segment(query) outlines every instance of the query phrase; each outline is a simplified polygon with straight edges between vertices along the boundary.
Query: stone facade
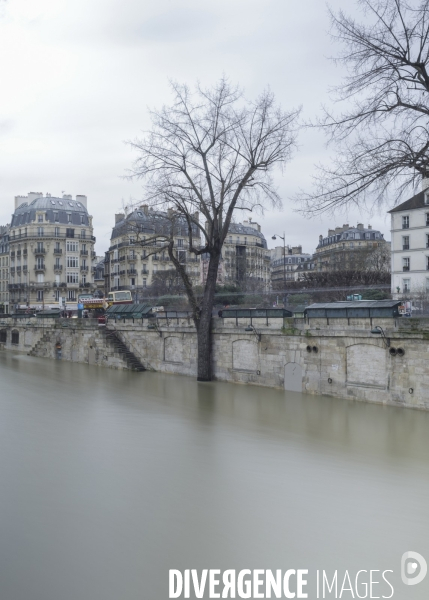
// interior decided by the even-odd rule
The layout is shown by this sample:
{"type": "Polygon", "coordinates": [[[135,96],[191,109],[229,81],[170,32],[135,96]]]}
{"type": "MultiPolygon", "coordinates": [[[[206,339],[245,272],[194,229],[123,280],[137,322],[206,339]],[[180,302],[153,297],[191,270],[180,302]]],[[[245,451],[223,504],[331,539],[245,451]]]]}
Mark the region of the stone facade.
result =
{"type": "Polygon", "coordinates": [[[9,313],[9,235],[10,225],[0,226],[0,313],[9,313]]]}
{"type": "MultiPolygon", "coordinates": [[[[424,409],[429,409],[429,370],[426,365],[429,348],[429,320],[393,319],[311,319],[309,324],[305,319],[276,319],[272,318],[234,319],[214,319],[212,333],[214,378],[218,380],[266,386],[349,399],[424,409]],[[390,343],[388,348],[381,337],[370,333],[375,324],[383,328],[390,343]],[[251,324],[256,331],[245,331],[251,324]]],[[[100,328],[91,320],[66,320],[67,328],[61,322],[45,321],[29,325],[13,319],[0,323],[0,347],[49,358],[59,358],[57,345],[61,345],[61,359],[82,362],[123,369],[127,366],[122,356],[110,347],[100,328]]],[[[109,328],[116,330],[122,341],[141,361],[146,369],[195,376],[197,369],[197,342],[195,329],[190,318],[159,320],[159,330],[148,328],[148,321],[109,323],[109,328]]]]}
{"type": "Polygon", "coordinates": [[[10,226],[9,241],[10,259],[9,280],[10,305],[24,305],[41,308],[47,305],[66,305],[71,309],[77,309],[78,294],[92,292],[95,288],[93,280],[93,262],[95,258],[92,218],[87,212],[87,196],[79,195],[74,200],[71,195],[64,195],[60,198],[32,192],[26,196],[15,196],[15,209],[10,226]]]}
{"type": "Polygon", "coordinates": [[[287,281],[298,281],[303,279],[305,273],[308,273],[314,270],[315,266],[312,255],[303,253],[301,246],[293,247],[277,247],[271,250],[271,278],[273,289],[282,289],[287,281]]]}
{"type": "MultiPolygon", "coordinates": [[[[193,284],[199,284],[200,278],[199,258],[189,251],[188,234],[188,228],[185,221],[178,219],[172,224],[171,215],[165,212],[152,210],[147,205],[143,205],[137,209],[127,214],[121,213],[115,215],[115,225],[112,230],[110,247],[105,256],[104,275],[106,292],[120,290],[134,290],[134,298],[143,298],[147,292],[146,288],[152,285],[156,275],[174,270],[174,265],[170,259],[166,247],[171,228],[175,229],[173,237],[176,257],[184,267],[193,284]]],[[[196,246],[200,247],[200,231],[194,226],[194,242],[196,246]]],[[[199,218],[196,212],[195,217],[199,218]]]]}
{"type": "Polygon", "coordinates": [[[390,242],[385,241],[381,231],[373,230],[369,224],[367,228],[359,222],[356,227],[345,225],[328,230],[328,237],[319,236],[319,242],[314,256],[315,270],[324,272],[352,270],[363,270],[365,266],[371,270],[377,270],[390,271],[390,242]]]}
{"type": "MultiPolygon", "coordinates": [[[[267,242],[261,231],[261,225],[249,219],[239,223],[231,223],[222,248],[222,256],[219,269],[217,283],[222,284],[231,284],[238,285],[242,290],[251,291],[269,291],[271,285],[270,262],[270,251],[267,247],[267,242]]],[[[209,259],[203,256],[201,263],[201,283],[205,284],[207,277],[209,259]]]]}

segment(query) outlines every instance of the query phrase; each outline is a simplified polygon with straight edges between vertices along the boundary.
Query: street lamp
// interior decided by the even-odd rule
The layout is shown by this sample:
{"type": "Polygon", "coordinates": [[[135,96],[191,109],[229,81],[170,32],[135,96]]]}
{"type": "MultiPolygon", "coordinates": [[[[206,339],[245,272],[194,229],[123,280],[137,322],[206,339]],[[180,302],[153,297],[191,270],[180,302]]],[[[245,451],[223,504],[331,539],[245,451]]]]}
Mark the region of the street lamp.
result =
{"type": "Polygon", "coordinates": [[[250,325],[245,328],[246,333],[247,332],[252,332],[256,337],[259,343],[261,340],[261,333],[258,332],[253,325],[250,325]]]}
{"type": "Polygon", "coordinates": [[[390,347],[390,339],[386,338],[384,331],[380,326],[376,326],[372,329],[371,330],[371,334],[377,335],[381,335],[381,336],[386,347],[386,348],[390,347]]]}
{"type": "MultiPolygon", "coordinates": [[[[271,239],[276,240],[277,238],[278,237],[283,240],[284,249],[283,256],[283,271],[284,285],[284,289],[285,291],[286,290],[286,265],[285,261],[286,257],[285,248],[286,248],[285,243],[285,233],[284,231],[283,236],[281,236],[277,234],[273,235],[271,239]]],[[[285,298],[283,298],[283,303],[285,306],[285,298]]],[[[285,294],[285,292],[284,290],[284,294],[285,294]]]]}

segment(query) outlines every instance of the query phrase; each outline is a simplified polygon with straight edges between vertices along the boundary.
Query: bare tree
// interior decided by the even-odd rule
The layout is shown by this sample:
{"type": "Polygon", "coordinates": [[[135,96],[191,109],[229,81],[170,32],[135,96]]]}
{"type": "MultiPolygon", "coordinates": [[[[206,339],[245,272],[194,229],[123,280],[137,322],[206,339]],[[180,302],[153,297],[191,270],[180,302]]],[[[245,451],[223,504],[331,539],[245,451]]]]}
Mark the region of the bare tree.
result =
{"type": "Polygon", "coordinates": [[[211,381],[211,350],[210,327],[216,282],[222,247],[235,210],[252,210],[268,201],[275,206],[280,206],[280,199],[270,175],[275,166],[284,166],[290,158],[295,144],[295,126],[298,114],[296,110],[286,112],[277,107],[272,93],[266,91],[254,102],[246,101],[240,91],[223,78],[215,87],[205,90],[198,86],[193,93],[186,85],[172,84],[173,104],[151,112],[152,126],[143,139],[131,143],[139,155],[132,170],[132,176],[144,179],[147,202],[153,206],[171,211],[186,223],[189,252],[195,256],[207,253],[209,257],[208,273],[201,302],[195,295],[192,284],[174,252],[174,235],[168,240],[168,250],[171,261],[182,277],[192,310],[198,338],[198,381],[211,381]],[[194,228],[198,229],[200,237],[195,239],[194,228]]]}
{"type": "Polygon", "coordinates": [[[346,104],[344,111],[337,113],[324,109],[324,114],[317,124],[325,130],[337,151],[331,166],[320,166],[314,180],[314,192],[299,194],[305,213],[316,214],[355,204],[360,205],[368,203],[372,206],[380,206],[388,197],[396,203],[406,190],[414,189],[420,180],[429,176],[429,143],[428,128],[429,106],[429,0],[358,0],[366,20],[363,24],[342,12],[330,12],[334,38],[344,48],[337,61],[346,66],[348,74],[336,89],[336,100],[346,104]]]}

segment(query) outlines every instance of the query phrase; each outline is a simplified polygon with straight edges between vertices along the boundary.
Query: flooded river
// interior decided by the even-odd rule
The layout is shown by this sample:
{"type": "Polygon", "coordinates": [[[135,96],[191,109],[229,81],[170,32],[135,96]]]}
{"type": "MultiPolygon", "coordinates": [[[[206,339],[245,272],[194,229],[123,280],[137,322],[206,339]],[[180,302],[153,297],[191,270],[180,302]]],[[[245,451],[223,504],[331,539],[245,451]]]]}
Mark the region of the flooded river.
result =
{"type": "MultiPolygon", "coordinates": [[[[429,413],[304,395],[265,388],[221,383],[200,384],[189,378],[152,373],[128,373],[1,352],[0,361],[0,600],[163,600],[168,598],[168,569],[308,569],[309,600],[316,598],[315,571],[321,569],[342,579],[346,569],[350,574],[360,570],[389,570],[396,600],[428,599],[429,577],[417,586],[405,586],[400,579],[401,554],[409,550],[421,553],[429,563],[429,413]]],[[[390,589],[379,584],[372,597],[390,596],[390,589]]],[[[341,598],[357,597],[346,591],[341,598]]]]}

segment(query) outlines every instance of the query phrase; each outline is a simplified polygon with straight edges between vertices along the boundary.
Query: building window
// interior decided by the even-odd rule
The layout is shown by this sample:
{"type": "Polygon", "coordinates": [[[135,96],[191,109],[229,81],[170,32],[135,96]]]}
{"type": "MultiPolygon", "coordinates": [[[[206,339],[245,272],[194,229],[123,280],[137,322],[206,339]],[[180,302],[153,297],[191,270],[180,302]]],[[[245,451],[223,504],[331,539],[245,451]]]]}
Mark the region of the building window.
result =
{"type": "Polygon", "coordinates": [[[147,281],[144,277],[143,282],[143,287],[146,288],[147,286],[147,281]]]}
{"type": "Polygon", "coordinates": [[[131,285],[134,286],[135,286],[135,278],[131,278],[131,285]]]}
{"type": "Polygon", "coordinates": [[[75,291],[73,290],[69,290],[68,293],[68,300],[71,301],[75,301],[76,297],[75,295],[75,291]]]}
{"type": "Polygon", "coordinates": [[[43,215],[39,214],[38,217],[38,221],[39,223],[43,223],[43,215]]]}
{"type": "Polygon", "coordinates": [[[37,232],[37,233],[39,237],[43,237],[44,233],[44,228],[42,227],[38,227],[37,232]]]}
{"type": "Polygon", "coordinates": [[[7,330],[1,330],[0,333],[0,343],[6,343],[7,341],[7,330]]]}
{"type": "Polygon", "coordinates": [[[402,259],[403,265],[403,271],[410,271],[410,258],[406,257],[402,259]]]}
{"type": "Polygon", "coordinates": [[[68,228],[66,230],[66,237],[69,238],[74,238],[74,229],[68,228]]]}
{"type": "Polygon", "coordinates": [[[68,272],[66,276],[67,283],[78,283],[78,273],[72,272],[68,272]]]}
{"type": "Polygon", "coordinates": [[[59,237],[60,235],[60,229],[59,227],[55,227],[54,230],[54,235],[55,237],[59,237]]]}
{"type": "Polygon", "coordinates": [[[409,227],[409,216],[403,216],[402,219],[402,229],[408,229],[409,227]]]}
{"type": "Polygon", "coordinates": [[[81,239],[85,239],[86,237],[86,231],[82,229],[81,232],[81,236],[80,234],[81,239]]]}
{"type": "Polygon", "coordinates": [[[38,302],[42,302],[44,298],[44,294],[43,290],[38,290],[37,293],[37,300],[38,302]]]}
{"type": "Polygon", "coordinates": [[[12,330],[11,337],[11,343],[15,345],[18,345],[19,343],[19,332],[16,330],[12,330]]]}
{"type": "Polygon", "coordinates": [[[67,252],[77,252],[78,250],[78,244],[77,242],[73,242],[67,241],[67,246],[66,244],[67,252]]]}
{"type": "Polygon", "coordinates": [[[70,255],[72,256],[67,256],[67,267],[72,268],[77,268],[79,267],[79,263],[78,258],[77,256],[70,255]]]}
{"type": "Polygon", "coordinates": [[[410,279],[403,279],[403,293],[410,292],[410,279]]]}
{"type": "Polygon", "coordinates": [[[54,294],[55,298],[55,301],[58,302],[59,302],[60,295],[60,291],[59,290],[55,290],[54,294]]]}
{"type": "Polygon", "coordinates": [[[403,236],[402,239],[402,246],[403,250],[408,250],[410,246],[409,245],[409,236],[403,236]]]}
{"type": "Polygon", "coordinates": [[[68,223],[72,223],[72,215],[69,213],[67,213],[67,221],[68,223]]]}

